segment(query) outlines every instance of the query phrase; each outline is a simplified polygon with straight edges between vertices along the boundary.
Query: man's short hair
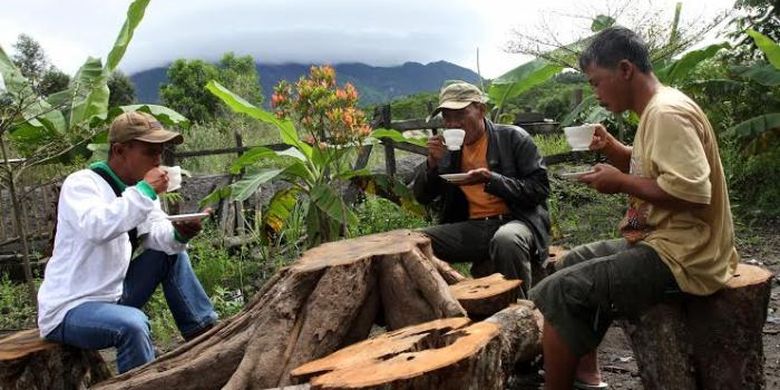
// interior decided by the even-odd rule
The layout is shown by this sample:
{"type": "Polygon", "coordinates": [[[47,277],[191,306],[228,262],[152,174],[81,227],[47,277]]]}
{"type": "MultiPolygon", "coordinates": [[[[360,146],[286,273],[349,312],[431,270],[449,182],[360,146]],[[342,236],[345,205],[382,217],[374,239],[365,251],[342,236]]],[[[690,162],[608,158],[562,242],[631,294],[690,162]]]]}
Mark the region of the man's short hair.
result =
{"type": "Polygon", "coordinates": [[[583,72],[588,66],[595,65],[599,67],[610,69],[614,69],[621,60],[627,60],[634,64],[641,72],[648,73],[653,70],[648,50],[646,44],[640,36],[631,30],[624,27],[615,26],[605,29],[598,33],[579,57],[579,66],[583,72]]]}

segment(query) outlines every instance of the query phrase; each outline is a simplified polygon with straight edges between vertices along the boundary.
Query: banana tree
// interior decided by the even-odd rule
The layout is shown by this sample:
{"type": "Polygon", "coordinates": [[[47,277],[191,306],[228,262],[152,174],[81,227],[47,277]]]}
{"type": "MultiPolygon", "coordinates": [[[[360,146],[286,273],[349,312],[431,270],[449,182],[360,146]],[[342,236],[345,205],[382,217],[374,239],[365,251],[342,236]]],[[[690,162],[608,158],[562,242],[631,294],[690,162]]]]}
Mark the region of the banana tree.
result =
{"type": "MultiPolygon", "coordinates": [[[[743,151],[748,154],[756,154],[769,148],[777,143],[780,138],[780,113],[766,113],[746,120],[729,129],[728,133],[738,139],[742,145],[743,151]]],[[[767,58],[768,64],[755,64],[749,67],[741,69],[735,69],[741,79],[774,88],[780,85],[780,45],[764,35],[750,28],[746,32],[754,41],[767,58]]]]}
{"type": "MultiPolygon", "coordinates": [[[[263,184],[278,180],[286,182],[290,186],[275,193],[264,214],[263,225],[277,233],[283,229],[288,217],[296,206],[302,205],[305,209],[306,231],[306,242],[311,246],[336,239],[348,233],[346,226],[358,223],[358,219],[351,207],[343,198],[339,189],[347,182],[356,178],[364,178],[372,183],[390,189],[408,201],[412,198],[409,189],[384,175],[371,173],[367,170],[354,170],[349,163],[357,150],[364,142],[329,144],[323,139],[304,141],[300,136],[292,120],[279,118],[273,114],[253,105],[215,81],[210,81],[205,87],[235,112],[243,114],[276,127],[283,143],[290,147],[281,151],[263,147],[253,148],[233,162],[229,172],[237,174],[243,170],[247,172],[244,178],[228,186],[217,189],[201,201],[202,205],[213,203],[224,198],[240,201],[246,200],[260,189],[263,184]]],[[[397,136],[392,131],[381,130],[380,136],[397,136]]],[[[375,138],[369,135],[365,142],[377,142],[375,138]]]]}
{"type": "MultiPolygon", "coordinates": [[[[509,100],[520,95],[534,87],[547,81],[565,69],[576,67],[577,57],[593,36],[589,36],[575,42],[550,51],[504,74],[493,80],[487,92],[489,99],[493,104],[492,115],[493,121],[503,121],[502,114],[506,104],[509,100]]],[[[615,19],[605,15],[597,15],[591,23],[591,31],[596,33],[615,24],[615,19]]]]}
{"type": "MultiPolygon", "coordinates": [[[[109,93],[107,82],[109,75],[116,69],[126,50],[136,28],[142,19],[149,0],[137,0],[129,5],[126,19],[108,56],[105,64],[98,58],[89,57],[72,79],[67,88],[44,99],[35,94],[30,83],[14,65],[5,52],[0,47],[0,74],[3,80],[4,88],[0,90],[2,106],[0,106],[0,151],[2,155],[3,186],[8,189],[13,205],[15,223],[22,250],[24,273],[30,287],[31,297],[34,301],[35,291],[29,259],[28,234],[24,225],[27,220],[26,211],[21,202],[26,195],[19,187],[20,180],[29,168],[46,163],[58,161],[79,149],[83,149],[94,136],[104,130],[109,119],[108,101],[109,93]],[[14,164],[10,163],[11,157],[19,157],[14,164]]],[[[171,110],[157,106],[124,107],[119,110],[140,109],[158,113],[162,119],[185,124],[181,116],[171,110]]]]}

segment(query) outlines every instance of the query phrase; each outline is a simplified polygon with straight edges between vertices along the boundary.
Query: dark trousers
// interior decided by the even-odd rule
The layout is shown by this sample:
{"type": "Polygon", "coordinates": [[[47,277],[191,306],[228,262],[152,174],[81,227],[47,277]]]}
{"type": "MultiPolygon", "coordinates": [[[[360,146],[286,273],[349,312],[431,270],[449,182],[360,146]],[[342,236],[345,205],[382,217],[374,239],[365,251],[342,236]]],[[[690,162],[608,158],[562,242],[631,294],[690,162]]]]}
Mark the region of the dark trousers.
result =
{"type": "Polygon", "coordinates": [[[522,222],[517,220],[483,219],[477,219],[460,222],[433,226],[421,230],[431,238],[433,251],[438,258],[451,263],[467,262],[472,264],[471,271],[473,277],[483,277],[497,272],[502,274],[508,279],[519,279],[523,281],[522,287],[525,295],[532,285],[531,262],[536,249],[532,231],[522,222]]]}

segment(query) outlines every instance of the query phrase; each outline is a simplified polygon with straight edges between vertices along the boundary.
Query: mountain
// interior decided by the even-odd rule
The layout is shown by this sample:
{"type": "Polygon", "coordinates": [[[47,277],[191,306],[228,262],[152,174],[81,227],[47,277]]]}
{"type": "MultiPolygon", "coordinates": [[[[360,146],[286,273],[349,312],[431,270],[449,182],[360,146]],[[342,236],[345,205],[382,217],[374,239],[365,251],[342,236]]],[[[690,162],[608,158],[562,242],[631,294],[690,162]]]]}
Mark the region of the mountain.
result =
{"type": "MultiPolygon", "coordinates": [[[[339,85],[349,81],[357,88],[363,105],[368,105],[388,102],[396,98],[421,92],[438,91],[444,81],[457,79],[478,83],[478,75],[473,71],[445,61],[439,61],[426,64],[407,62],[400,66],[386,67],[377,67],[359,63],[346,63],[334,65],[339,85]]],[[[270,102],[270,96],[276,83],[281,80],[296,81],[303,75],[307,74],[311,65],[290,63],[278,65],[272,64],[256,64],[266,102],[270,102]]],[[[159,103],[159,86],[167,82],[166,68],[158,67],[133,74],[129,76],[135,85],[137,101],[145,103],[159,103]]]]}

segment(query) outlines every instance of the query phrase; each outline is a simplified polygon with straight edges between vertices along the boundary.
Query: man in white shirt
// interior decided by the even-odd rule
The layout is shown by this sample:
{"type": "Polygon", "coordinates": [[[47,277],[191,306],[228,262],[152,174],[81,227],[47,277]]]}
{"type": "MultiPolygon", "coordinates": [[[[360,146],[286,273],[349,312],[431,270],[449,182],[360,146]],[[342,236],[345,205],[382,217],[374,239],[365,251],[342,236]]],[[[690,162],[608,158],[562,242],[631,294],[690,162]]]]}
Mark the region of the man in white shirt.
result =
{"type": "Polygon", "coordinates": [[[164,295],[181,334],[188,340],[204,332],[216,323],[217,316],[209,299],[193,272],[186,250],[186,243],[201,230],[200,220],[171,223],[161,208],[158,194],[166,191],[169,177],[159,168],[164,144],[183,142],[181,134],[164,129],[153,116],[139,111],[120,114],[112,123],[108,138],[110,145],[108,161],[92,164],[90,168],[73,173],[63,182],[58,205],[57,226],[52,257],[46,267],[44,279],[38,294],[38,325],[43,338],[87,349],[117,348],[117,367],[121,373],[154,360],[154,352],[147,315],[140,311],[160,283],[163,287],[164,295]],[[140,254],[132,258],[138,247],[140,254]]]}

